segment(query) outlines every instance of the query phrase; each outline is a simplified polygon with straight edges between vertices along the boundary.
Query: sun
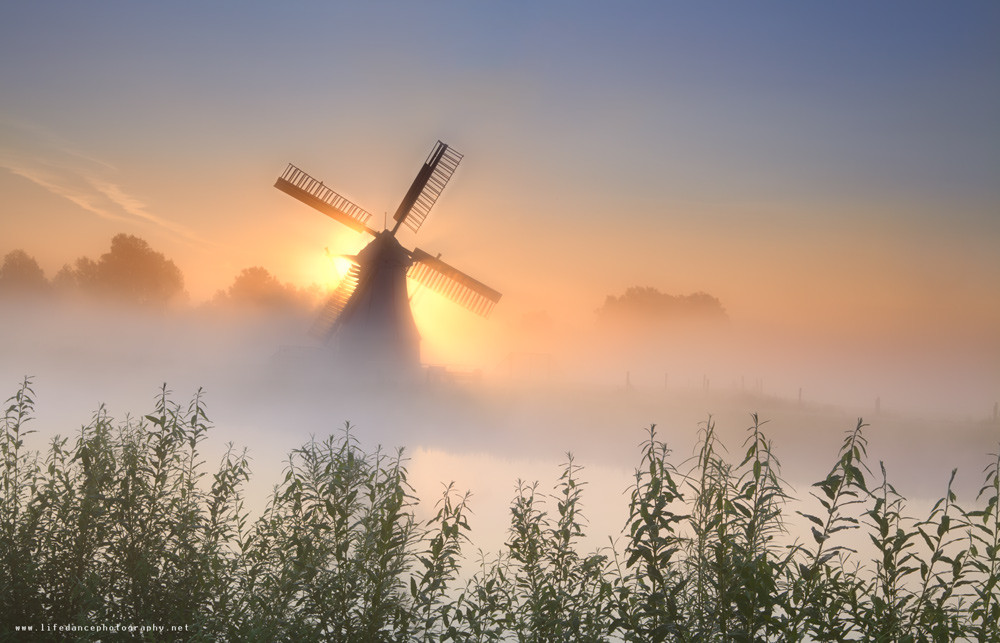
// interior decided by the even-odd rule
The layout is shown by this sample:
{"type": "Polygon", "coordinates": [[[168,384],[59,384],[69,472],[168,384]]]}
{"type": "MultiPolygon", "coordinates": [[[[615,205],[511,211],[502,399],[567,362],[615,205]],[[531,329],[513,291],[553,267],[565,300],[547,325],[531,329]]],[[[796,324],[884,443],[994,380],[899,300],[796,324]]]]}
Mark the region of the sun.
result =
{"type": "Polygon", "coordinates": [[[347,257],[330,253],[327,248],[323,251],[309,253],[303,257],[302,272],[311,283],[318,286],[325,291],[332,291],[338,286],[351,267],[352,263],[347,257]]]}
{"type": "Polygon", "coordinates": [[[354,264],[354,262],[346,257],[341,255],[333,255],[329,258],[332,264],[336,275],[336,283],[339,283],[348,272],[354,264]]]}

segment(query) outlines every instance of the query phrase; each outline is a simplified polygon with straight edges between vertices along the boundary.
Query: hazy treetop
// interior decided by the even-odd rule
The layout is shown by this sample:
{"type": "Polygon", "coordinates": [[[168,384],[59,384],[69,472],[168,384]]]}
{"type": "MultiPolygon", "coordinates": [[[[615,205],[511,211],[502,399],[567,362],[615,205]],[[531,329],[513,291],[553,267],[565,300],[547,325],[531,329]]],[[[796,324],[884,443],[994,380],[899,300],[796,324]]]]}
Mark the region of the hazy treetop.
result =
{"type": "MultiPolygon", "coordinates": [[[[66,264],[54,277],[52,283],[61,292],[77,291],[89,295],[98,295],[129,304],[144,306],[160,306],[182,298],[184,294],[184,278],[178,267],[161,253],[153,250],[145,240],[129,234],[119,234],[112,237],[110,250],[95,261],[88,257],[79,257],[72,266],[66,264]]],[[[0,271],[0,291],[41,292],[49,290],[50,284],[35,259],[19,248],[7,253],[0,271]]]]}
{"type": "Polygon", "coordinates": [[[41,292],[47,289],[48,283],[42,270],[35,259],[22,250],[16,249],[6,255],[0,268],[0,290],[7,292],[16,292],[20,293],[41,292]]]}
{"type": "Polygon", "coordinates": [[[215,304],[228,305],[259,310],[267,310],[275,312],[297,310],[312,307],[316,293],[305,289],[299,289],[289,284],[283,284],[266,269],[259,266],[253,266],[242,270],[227,290],[219,291],[213,300],[215,304]]]}
{"type": "Polygon", "coordinates": [[[164,304],[181,296],[184,291],[184,281],[182,273],[172,260],[167,259],[163,254],[152,249],[146,241],[133,235],[119,234],[113,237],[110,251],[104,254],[93,264],[91,273],[91,264],[82,260],[77,263],[85,284],[88,280],[98,290],[126,302],[143,305],[164,304]]]}
{"type": "MultiPolygon", "coordinates": [[[[35,259],[22,249],[11,250],[4,258],[0,270],[0,294],[25,293],[52,293],[60,295],[75,294],[144,307],[160,307],[185,300],[184,276],[175,263],[137,236],[121,233],[112,238],[109,251],[102,254],[97,260],[83,256],[63,266],[49,282],[35,259]]],[[[312,311],[320,294],[319,287],[301,288],[281,282],[261,265],[242,269],[228,289],[220,290],[210,303],[216,307],[224,306],[275,313],[312,311]]]]}
{"type": "Polygon", "coordinates": [[[628,288],[622,296],[609,295],[602,306],[596,310],[599,320],[606,322],[623,322],[644,325],[656,325],[683,321],[704,322],[718,322],[727,320],[728,316],[719,299],[702,291],[686,295],[674,295],[663,293],[652,287],[633,287],[628,288]]]}

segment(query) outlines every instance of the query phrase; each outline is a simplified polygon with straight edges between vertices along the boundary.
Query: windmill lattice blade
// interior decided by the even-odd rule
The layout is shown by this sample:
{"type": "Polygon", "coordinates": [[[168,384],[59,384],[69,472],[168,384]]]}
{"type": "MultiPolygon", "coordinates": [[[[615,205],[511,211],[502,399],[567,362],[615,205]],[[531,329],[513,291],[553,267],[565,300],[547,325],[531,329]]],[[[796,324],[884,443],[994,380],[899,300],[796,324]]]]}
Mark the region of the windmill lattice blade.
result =
{"type": "Polygon", "coordinates": [[[487,318],[502,294],[416,247],[412,253],[413,262],[407,275],[426,287],[439,293],[471,311],[487,318]]]}
{"type": "Polygon", "coordinates": [[[397,224],[401,222],[415,232],[419,229],[464,156],[438,140],[393,217],[397,224]]]}
{"type": "Polygon", "coordinates": [[[358,285],[360,268],[357,264],[352,264],[350,269],[328,300],[310,330],[312,336],[322,339],[328,339],[335,329],[342,313],[358,285]]]}
{"type": "Polygon", "coordinates": [[[366,224],[371,214],[348,200],[292,164],[289,164],[285,171],[276,181],[275,187],[281,190],[347,226],[360,232],[374,233],[366,224]]]}

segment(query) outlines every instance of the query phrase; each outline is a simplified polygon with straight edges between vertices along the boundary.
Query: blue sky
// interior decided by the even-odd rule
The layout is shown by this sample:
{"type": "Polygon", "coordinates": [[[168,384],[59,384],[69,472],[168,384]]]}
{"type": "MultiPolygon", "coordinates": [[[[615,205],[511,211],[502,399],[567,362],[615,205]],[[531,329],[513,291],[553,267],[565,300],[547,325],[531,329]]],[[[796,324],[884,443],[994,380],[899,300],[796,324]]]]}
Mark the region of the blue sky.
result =
{"type": "MultiPolygon", "coordinates": [[[[842,185],[861,190],[970,194],[996,199],[999,158],[995,116],[1000,106],[1000,9],[992,3],[840,3],[832,4],[772,3],[765,8],[737,3],[362,3],[173,3],[169,4],[99,3],[17,3],[4,7],[3,45],[4,117],[52,129],[82,145],[103,150],[153,143],[146,154],[190,154],[199,137],[240,148],[274,147],[302,132],[331,135],[328,150],[352,131],[388,137],[419,125],[470,138],[483,129],[515,134],[507,145],[547,152],[565,165],[570,154],[626,153],[641,163],[617,163],[620,173],[648,189],[648,174],[673,169],[675,188],[713,192],[719,171],[744,194],[789,190],[839,197],[842,185]],[[241,144],[237,139],[255,129],[260,135],[241,144]]],[[[616,169],[595,159],[597,171],[616,169]]]]}

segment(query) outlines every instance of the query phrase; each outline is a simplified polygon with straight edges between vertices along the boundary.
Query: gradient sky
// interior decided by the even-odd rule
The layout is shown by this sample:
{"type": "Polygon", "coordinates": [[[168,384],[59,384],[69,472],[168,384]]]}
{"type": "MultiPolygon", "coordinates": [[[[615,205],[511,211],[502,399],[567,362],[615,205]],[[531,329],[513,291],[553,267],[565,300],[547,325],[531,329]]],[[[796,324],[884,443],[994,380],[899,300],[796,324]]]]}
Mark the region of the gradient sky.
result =
{"type": "MultiPolygon", "coordinates": [[[[543,312],[557,324],[587,325],[605,296],[642,284],[679,295],[702,290],[719,297],[735,323],[819,342],[898,341],[946,353],[954,347],[1000,361],[1000,9],[996,2],[679,3],[669,2],[289,2],[7,2],[0,11],[0,254],[20,247],[38,259],[48,276],[80,255],[98,257],[118,231],[138,235],[179,264],[193,300],[207,299],[245,267],[262,264],[282,280],[302,285],[330,279],[323,249],[354,251],[363,239],[271,187],[291,161],[374,213],[392,212],[434,141],[441,138],[466,157],[423,229],[402,242],[434,252],[505,294],[495,318],[512,325],[525,314],[543,312]]],[[[451,323],[477,325],[458,312],[451,323]]]]}

